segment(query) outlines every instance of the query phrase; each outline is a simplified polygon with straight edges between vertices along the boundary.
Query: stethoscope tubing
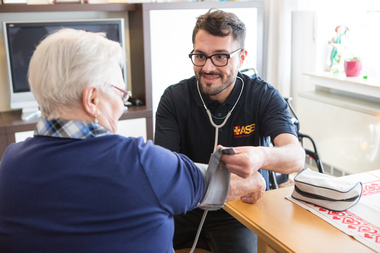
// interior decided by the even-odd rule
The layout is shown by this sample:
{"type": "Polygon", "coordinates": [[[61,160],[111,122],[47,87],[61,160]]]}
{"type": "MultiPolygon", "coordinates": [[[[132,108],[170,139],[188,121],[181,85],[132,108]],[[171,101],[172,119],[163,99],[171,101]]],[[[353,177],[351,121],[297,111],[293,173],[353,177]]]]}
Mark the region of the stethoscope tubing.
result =
{"type": "Polygon", "coordinates": [[[198,93],[208,116],[211,124],[215,129],[215,136],[214,147],[213,152],[215,152],[217,147],[218,140],[218,136],[219,128],[223,127],[226,123],[228,119],[232,113],[241,97],[244,87],[244,81],[241,77],[237,76],[241,81],[242,83],[242,87],[238,98],[235,103],[233,107],[227,114],[224,119],[224,121],[220,124],[219,125],[215,124],[212,118],[212,115],[210,111],[205,104],[205,103],[201,95],[199,87],[199,83],[197,80],[197,87],[198,93]]]}
{"type": "MultiPolygon", "coordinates": [[[[244,80],[238,76],[237,76],[242,82],[242,87],[238,98],[233,107],[227,114],[224,119],[224,121],[220,124],[219,125],[215,124],[212,118],[213,117],[210,111],[205,104],[200,92],[198,80],[197,83],[197,87],[198,93],[200,97],[207,114],[209,118],[209,120],[211,124],[215,129],[215,137],[214,148],[213,152],[215,152],[217,148],[218,138],[219,128],[223,127],[226,123],[236,106],[242,94],[244,87],[244,80]]],[[[191,248],[190,253],[193,253],[197,244],[202,227],[208,212],[207,210],[204,210],[200,224],[197,231],[195,239],[191,248]]],[[[174,253],[174,248],[173,251],[174,253]]]]}

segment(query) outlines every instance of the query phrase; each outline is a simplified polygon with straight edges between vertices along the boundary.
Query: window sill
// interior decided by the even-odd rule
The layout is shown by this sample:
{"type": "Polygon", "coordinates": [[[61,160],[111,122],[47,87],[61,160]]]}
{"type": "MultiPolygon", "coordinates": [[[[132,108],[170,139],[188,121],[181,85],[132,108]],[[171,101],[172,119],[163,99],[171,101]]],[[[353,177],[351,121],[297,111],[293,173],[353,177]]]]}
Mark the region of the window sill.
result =
{"type": "Polygon", "coordinates": [[[375,78],[363,79],[362,76],[354,77],[346,77],[344,73],[335,74],[328,72],[318,72],[316,73],[310,72],[305,73],[305,75],[310,76],[310,82],[316,86],[316,90],[320,87],[334,90],[343,92],[343,96],[349,94],[352,96],[363,96],[367,97],[371,100],[380,98],[380,80],[375,78]]]}

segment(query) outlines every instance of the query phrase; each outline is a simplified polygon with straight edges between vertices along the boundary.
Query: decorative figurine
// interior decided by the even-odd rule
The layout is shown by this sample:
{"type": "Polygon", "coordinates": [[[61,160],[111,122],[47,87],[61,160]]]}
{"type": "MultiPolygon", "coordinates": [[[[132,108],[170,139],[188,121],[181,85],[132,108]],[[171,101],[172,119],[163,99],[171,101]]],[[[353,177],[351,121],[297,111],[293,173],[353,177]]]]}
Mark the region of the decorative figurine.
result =
{"type": "Polygon", "coordinates": [[[332,50],[330,58],[330,71],[335,73],[344,72],[344,61],[347,49],[347,33],[349,30],[349,28],[343,25],[340,25],[335,28],[336,36],[332,38],[334,39],[328,43],[333,47],[332,50]]]}

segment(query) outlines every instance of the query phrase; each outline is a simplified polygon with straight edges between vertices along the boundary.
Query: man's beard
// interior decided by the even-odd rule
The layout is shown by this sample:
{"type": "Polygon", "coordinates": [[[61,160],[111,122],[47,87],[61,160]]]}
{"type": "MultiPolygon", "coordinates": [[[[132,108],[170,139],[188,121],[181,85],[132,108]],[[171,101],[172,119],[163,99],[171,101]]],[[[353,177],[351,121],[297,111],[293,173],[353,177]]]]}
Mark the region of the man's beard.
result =
{"type": "Polygon", "coordinates": [[[202,93],[210,96],[214,96],[219,94],[220,93],[224,90],[228,88],[233,82],[229,83],[223,82],[223,75],[217,72],[215,72],[205,73],[204,71],[200,71],[196,77],[198,81],[200,88],[200,89],[202,93]],[[214,84],[210,83],[202,83],[201,81],[201,77],[205,75],[209,75],[218,76],[222,83],[216,87],[215,87],[212,89],[207,89],[207,87],[210,87],[214,84]]]}

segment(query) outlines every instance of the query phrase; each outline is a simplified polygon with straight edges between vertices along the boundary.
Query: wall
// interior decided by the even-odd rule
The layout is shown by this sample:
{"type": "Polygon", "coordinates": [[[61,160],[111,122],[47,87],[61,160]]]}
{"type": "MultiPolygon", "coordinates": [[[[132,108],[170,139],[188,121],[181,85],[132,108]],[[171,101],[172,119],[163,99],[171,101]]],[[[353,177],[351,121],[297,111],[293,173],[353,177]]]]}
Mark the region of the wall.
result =
{"type": "Polygon", "coordinates": [[[377,34],[373,32],[378,22],[370,23],[378,19],[380,15],[371,13],[364,16],[362,12],[341,14],[330,12],[299,11],[292,14],[292,82],[295,100],[293,104],[300,119],[300,131],[314,138],[321,155],[322,162],[341,171],[345,174],[350,174],[377,169],[380,162],[380,101],[363,97],[358,98],[355,94],[350,94],[332,89],[324,90],[328,93],[319,97],[310,95],[315,94],[316,83],[311,82],[309,77],[303,74],[307,72],[316,73],[326,71],[329,64],[329,57],[332,47],[327,43],[335,33],[335,27],[341,24],[347,25],[350,29],[350,51],[360,55],[364,61],[364,65],[370,70],[371,81],[380,87],[380,65],[375,63],[379,58],[379,50],[368,50],[368,48],[375,48],[374,43],[377,34]],[[342,106],[338,100],[326,102],[326,98],[333,94],[337,94],[344,100],[351,96],[356,96],[358,100],[350,100],[349,106],[342,106]],[[353,109],[361,102],[376,101],[370,106],[375,113],[370,114],[353,109]]]}
{"type": "MultiPolygon", "coordinates": [[[[0,13],[0,21],[22,21],[45,20],[56,20],[79,19],[92,19],[115,18],[124,18],[125,23],[124,26],[126,30],[125,33],[125,41],[127,60],[127,80],[126,80],[129,90],[132,88],[130,87],[131,81],[131,74],[129,62],[130,62],[129,57],[130,48],[129,43],[128,15],[128,12],[51,12],[47,13],[44,12],[40,13],[0,13]]],[[[0,112],[6,111],[10,110],[10,90],[8,82],[8,75],[6,57],[4,46],[3,32],[3,28],[1,25],[0,30],[1,35],[0,38],[0,112]]]]}
{"type": "Polygon", "coordinates": [[[315,86],[309,85],[308,78],[303,75],[304,72],[313,72],[326,71],[330,64],[329,59],[332,48],[328,43],[335,35],[335,28],[339,25],[349,26],[347,54],[351,56],[351,53],[361,58],[363,62],[364,68],[368,70],[370,78],[380,80],[380,64],[377,63],[380,56],[380,51],[378,50],[379,34],[375,32],[380,21],[380,12],[369,12],[361,10],[356,11],[340,12],[338,16],[337,11],[325,11],[296,11],[292,12],[292,64],[291,73],[292,94],[294,101],[294,106],[297,110],[297,94],[304,91],[313,90],[315,86]]]}

